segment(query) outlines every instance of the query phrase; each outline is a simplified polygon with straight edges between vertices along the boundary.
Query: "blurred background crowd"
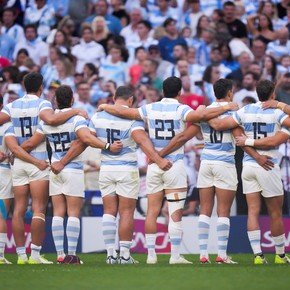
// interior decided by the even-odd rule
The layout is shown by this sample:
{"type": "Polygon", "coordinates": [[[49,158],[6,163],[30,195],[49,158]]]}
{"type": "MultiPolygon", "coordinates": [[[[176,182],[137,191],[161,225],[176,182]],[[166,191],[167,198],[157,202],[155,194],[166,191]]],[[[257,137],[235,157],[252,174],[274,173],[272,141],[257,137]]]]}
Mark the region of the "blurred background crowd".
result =
{"type": "MultiPolygon", "coordinates": [[[[62,0],[0,0],[0,82],[1,106],[23,96],[24,92],[22,81],[24,76],[31,71],[41,72],[44,77],[44,89],[43,98],[50,100],[54,104],[54,92],[62,83],[71,86],[75,94],[75,107],[85,109],[91,117],[100,103],[113,103],[112,97],[118,85],[129,85],[134,88],[138,106],[157,101],[162,97],[162,81],[169,76],[177,76],[181,78],[183,87],[181,101],[195,109],[200,105],[210,105],[214,100],[213,83],[221,77],[232,79],[235,85],[234,101],[241,106],[258,101],[255,86],[260,79],[268,79],[277,83],[277,99],[290,105],[290,0],[274,0],[270,1],[250,0],[225,1],[221,0],[62,0]]],[[[189,196],[185,215],[198,213],[198,193],[195,187],[199,164],[199,157],[203,144],[202,135],[186,143],[186,157],[189,185],[189,196]]],[[[88,204],[99,206],[100,198],[93,193],[98,189],[99,151],[95,149],[88,149],[85,155],[86,163],[85,167],[88,204]]],[[[144,155],[140,150],[139,155],[139,165],[141,177],[141,185],[138,212],[143,215],[146,210],[146,194],[145,181],[147,161],[144,155]]],[[[289,171],[290,165],[288,147],[286,143],[280,148],[281,156],[281,165],[285,190],[289,192],[289,171]]],[[[240,184],[233,213],[246,214],[246,207],[240,184]]],[[[237,164],[239,173],[241,168],[242,151],[237,151],[237,164]]],[[[92,209],[88,205],[86,214],[92,214],[92,209]]],[[[166,204],[162,212],[166,216],[166,204]]]]}

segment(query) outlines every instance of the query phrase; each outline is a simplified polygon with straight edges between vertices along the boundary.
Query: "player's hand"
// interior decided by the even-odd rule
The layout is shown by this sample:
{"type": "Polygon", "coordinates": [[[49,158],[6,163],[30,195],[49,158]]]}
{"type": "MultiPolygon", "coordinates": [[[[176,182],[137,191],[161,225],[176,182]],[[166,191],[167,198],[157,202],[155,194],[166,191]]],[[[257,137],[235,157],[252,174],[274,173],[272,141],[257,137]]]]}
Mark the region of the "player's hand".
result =
{"type": "Polygon", "coordinates": [[[110,145],[110,152],[115,153],[117,153],[121,151],[123,147],[123,145],[121,141],[114,141],[114,143],[110,145]]]}
{"type": "Polygon", "coordinates": [[[267,101],[262,103],[263,110],[264,109],[273,108],[277,108],[278,101],[276,100],[269,100],[267,101]]]}
{"type": "Polygon", "coordinates": [[[0,163],[4,161],[6,159],[7,159],[8,156],[4,153],[0,151],[0,163]]]}
{"type": "Polygon", "coordinates": [[[231,111],[235,111],[239,110],[239,105],[238,104],[234,102],[230,102],[229,104],[228,102],[229,108],[231,111]]]}
{"type": "Polygon", "coordinates": [[[85,111],[81,109],[77,109],[77,115],[81,116],[86,119],[89,119],[89,117],[86,111],[85,111]]]}
{"type": "Polygon", "coordinates": [[[274,163],[272,161],[272,157],[265,155],[260,155],[256,160],[258,164],[266,170],[269,171],[273,169],[274,167],[274,163]]]}
{"type": "Polygon", "coordinates": [[[236,145],[237,146],[245,146],[245,142],[247,138],[247,136],[243,134],[243,135],[235,137],[236,145]]]}
{"type": "Polygon", "coordinates": [[[160,161],[156,162],[156,163],[159,167],[161,169],[165,171],[168,171],[172,166],[172,162],[169,161],[169,160],[162,158],[161,157],[160,161]]]}
{"type": "Polygon", "coordinates": [[[49,167],[49,163],[47,161],[43,160],[37,160],[39,161],[35,164],[38,168],[38,169],[42,171],[49,167]]]}
{"type": "Polygon", "coordinates": [[[198,112],[204,111],[206,108],[206,106],[204,105],[199,105],[196,110],[198,112]]]}
{"type": "Polygon", "coordinates": [[[8,160],[11,165],[15,165],[14,164],[15,157],[14,154],[10,153],[8,156],[8,160]]]}
{"type": "Polygon", "coordinates": [[[51,164],[51,169],[53,173],[57,175],[58,174],[62,171],[65,166],[61,161],[58,161],[51,164]]]}
{"type": "Polygon", "coordinates": [[[99,112],[104,111],[107,104],[102,104],[98,106],[97,112],[99,112]]]}

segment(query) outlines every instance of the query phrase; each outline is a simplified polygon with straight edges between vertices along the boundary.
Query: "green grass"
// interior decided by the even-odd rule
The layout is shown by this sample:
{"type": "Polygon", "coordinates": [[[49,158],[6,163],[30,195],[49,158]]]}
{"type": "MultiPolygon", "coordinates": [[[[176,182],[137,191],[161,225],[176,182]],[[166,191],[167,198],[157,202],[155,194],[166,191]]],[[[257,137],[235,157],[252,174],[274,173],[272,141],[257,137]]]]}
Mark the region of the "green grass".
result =
{"type": "MultiPolygon", "coordinates": [[[[161,290],[210,289],[232,289],[237,290],[241,289],[245,290],[254,289],[289,289],[290,277],[290,265],[273,265],[274,255],[267,255],[268,265],[255,266],[252,264],[253,256],[247,254],[233,255],[232,258],[240,264],[236,265],[200,265],[198,262],[198,256],[186,255],[187,259],[194,261],[193,265],[168,265],[169,255],[159,255],[159,263],[156,265],[145,265],[146,255],[133,255],[141,263],[137,265],[108,265],[104,264],[105,254],[84,254],[80,256],[85,265],[25,265],[21,266],[15,265],[0,265],[0,290],[24,290],[28,289],[39,290],[53,289],[78,290],[88,289],[105,290],[136,290],[161,290]]],[[[16,264],[16,255],[7,255],[8,259],[16,264]]],[[[55,259],[55,255],[45,255],[50,259],[55,259]]]]}

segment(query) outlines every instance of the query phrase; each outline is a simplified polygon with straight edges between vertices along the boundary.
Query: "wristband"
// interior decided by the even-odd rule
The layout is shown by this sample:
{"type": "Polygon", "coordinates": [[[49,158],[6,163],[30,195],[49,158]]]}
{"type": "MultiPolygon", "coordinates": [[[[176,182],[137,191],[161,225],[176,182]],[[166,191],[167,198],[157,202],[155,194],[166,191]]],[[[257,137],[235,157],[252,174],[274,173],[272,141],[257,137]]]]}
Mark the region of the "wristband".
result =
{"type": "Polygon", "coordinates": [[[278,102],[277,107],[279,109],[283,111],[284,113],[284,110],[287,104],[280,102],[278,102]]]}
{"type": "Polygon", "coordinates": [[[110,150],[110,146],[111,144],[110,143],[106,143],[105,148],[104,146],[104,150],[110,150]]]}
{"type": "Polygon", "coordinates": [[[255,140],[253,139],[246,139],[245,142],[245,146],[249,146],[254,147],[254,144],[255,140]]]}

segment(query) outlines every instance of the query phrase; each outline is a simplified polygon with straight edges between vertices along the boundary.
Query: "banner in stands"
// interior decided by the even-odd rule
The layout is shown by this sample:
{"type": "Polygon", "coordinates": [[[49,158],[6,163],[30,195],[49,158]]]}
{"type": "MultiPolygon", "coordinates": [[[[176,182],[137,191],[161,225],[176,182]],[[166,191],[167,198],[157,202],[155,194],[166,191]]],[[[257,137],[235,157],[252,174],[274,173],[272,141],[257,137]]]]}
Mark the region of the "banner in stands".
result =
{"type": "MultiPolygon", "coordinates": [[[[78,252],[88,253],[89,252],[105,252],[105,247],[102,235],[102,217],[83,217],[81,223],[81,234],[78,246],[78,252]]],[[[251,253],[251,248],[248,240],[246,227],[247,219],[245,216],[236,216],[231,218],[231,228],[228,249],[228,253],[251,253]]],[[[197,228],[198,222],[198,217],[184,217],[183,222],[184,235],[182,245],[182,254],[194,254],[199,252],[198,247],[198,232],[197,228]]],[[[146,253],[146,246],[144,228],[145,218],[139,218],[135,220],[135,228],[132,248],[132,252],[141,253],[146,253]]],[[[164,218],[158,218],[158,231],[156,249],[158,253],[170,253],[170,240],[167,230],[167,226],[164,218]]],[[[270,234],[268,217],[261,217],[260,219],[262,248],[264,252],[274,252],[275,250],[273,241],[270,234]]],[[[55,249],[51,232],[51,226],[52,218],[46,218],[46,236],[42,253],[55,252],[55,249]]],[[[217,253],[217,243],[216,226],[217,218],[213,216],[211,223],[209,241],[209,253],[217,253]]],[[[8,232],[7,253],[15,253],[15,244],[12,232],[12,225],[11,220],[7,220],[7,226],[8,232]]],[[[285,217],[284,220],[286,239],[286,252],[290,252],[290,217],[285,217]]],[[[25,233],[26,239],[24,243],[29,253],[31,240],[30,227],[30,220],[25,221],[25,233]]],[[[67,243],[65,238],[65,247],[67,243]]]]}

